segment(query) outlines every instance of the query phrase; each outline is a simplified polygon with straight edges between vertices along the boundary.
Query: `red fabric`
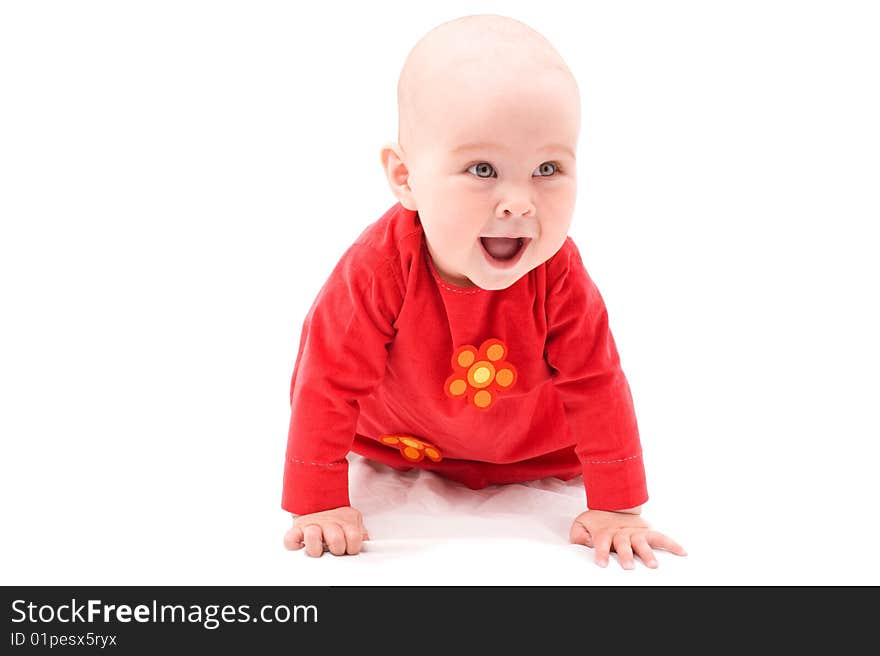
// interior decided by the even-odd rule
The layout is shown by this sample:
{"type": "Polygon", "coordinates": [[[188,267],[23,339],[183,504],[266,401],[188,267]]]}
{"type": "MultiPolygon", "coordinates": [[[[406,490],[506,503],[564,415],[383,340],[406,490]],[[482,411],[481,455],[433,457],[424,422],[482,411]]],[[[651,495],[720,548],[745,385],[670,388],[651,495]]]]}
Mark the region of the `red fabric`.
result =
{"type": "Polygon", "coordinates": [[[291,413],[281,507],[298,515],[349,505],[346,455],[349,450],[400,469],[418,466],[474,488],[554,476],[566,480],[583,473],[589,509],[618,510],[638,506],[648,500],[637,424],[628,384],[621,368],[604,303],[570,236],[556,254],[503,291],[456,287],[440,279],[428,254],[418,214],[396,204],[366,229],[342,256],[313,303],[304,322],[291,384],[291,413]],[[388,434],[413,437],[437,446],[443,457],[438,463],[426,457],[415,463],[405,459],[402,447],[381,443],[379,437],[388,434]],[[447,384],[459,376],[465,395],[449,394],[447,384]],[[480,382],[494,368],[492,384],[480,382]],[[470,350],[457,365],[453,355],[470,350]],[[495,358],[475,375],[476,367],[495,358]]]}

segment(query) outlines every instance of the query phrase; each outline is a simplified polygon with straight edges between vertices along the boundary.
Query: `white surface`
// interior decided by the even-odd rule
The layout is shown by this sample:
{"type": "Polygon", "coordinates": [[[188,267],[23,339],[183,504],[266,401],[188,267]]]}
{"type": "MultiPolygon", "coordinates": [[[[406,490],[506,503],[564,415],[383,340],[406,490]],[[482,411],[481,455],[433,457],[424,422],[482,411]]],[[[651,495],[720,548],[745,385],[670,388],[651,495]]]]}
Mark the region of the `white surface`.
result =
{"type": "MultiPolygon", "coordinates": [[[[362,553],[364,564],[357,577],[367,576],[374,584],[486,584],[561,585],[584,584],[603,580],[603,572],[593,564],[593,550],[567,542],[572,519],[584,510],[584,490],[582,477],[566,482],[552,478],[534,482],[472,490],[426,471],[400,472],[353,454],[351,459],[352,504],[363,511],[371,537],[362,553]]],[[[299,550],[289,564],[292,583],[322,585],[331,577],[333,585],[343,585],[351,574],[352,565],[319,565],[299,550]]],[[[357,560],[325,554],[321,559],[357,560]]]]}
{"type": "Polygon", "coordinates": [[[878,298],[880,8],[872,2],[407,2],[367,3],[209,2],[0,2],[0,499],[3,533],[0,582],[28,584],[332,584],[403,583],[880,584],[877,545],[880,370],[878,298]],[[661,555],[658,571],[594,567],[591,550],[566,544],[581,491],[579,482],[467,492],[427,475],[410,478],[358,468],[353,490],[374,537],[362,557],[313,559],[281,548],[289,519],[279,506],[291,376],[303,317],[345,247],[394,202],[379,166],[380,145],[396,138],[396,82],[403,59],[420,36],[442,21],[474,12],[500,12],[528,22],[555,44],[580,82],[584,114],[578,157],[579,196],[571,233],[603,295],[636,405],[651,497],[645,518],[688,548],[687,559],[661,555]]]}

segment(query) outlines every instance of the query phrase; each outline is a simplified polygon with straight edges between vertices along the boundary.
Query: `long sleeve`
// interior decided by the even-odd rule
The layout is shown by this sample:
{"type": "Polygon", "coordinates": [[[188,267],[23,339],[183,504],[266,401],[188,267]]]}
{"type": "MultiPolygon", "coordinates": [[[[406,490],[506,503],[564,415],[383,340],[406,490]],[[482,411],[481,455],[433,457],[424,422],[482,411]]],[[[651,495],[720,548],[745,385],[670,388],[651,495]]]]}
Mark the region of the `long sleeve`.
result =
{"type": "Polygon", "coordinates": [[[546,358],[553,371],[554,384],[561,396],[569,425],[576,440],[575,450],[583,468],[588,508],[602,510],[620,510],[638,506],[648,499],[638,428],[630,388],[621,368],[615,342],[609,328],[607,310],[598,289],[587,273],[574,242],[568,237],[552,268],[548,266],[548,289],[547,300],[548,334],[546,346],[546,358]]]}
{"type": "Polygon", "coordinates": [[[296,514],[306,514],[349,505],[347,455],[354,439],[359,411],[358,400],[371,392],[384,376],[388,347],[396,333],[393,326],[402,298],[402,285],[397,283],[392,261],[383,262],[369,246],[354,244],[343,256],[318,294],[304,322],[290,389],[291,413],[283,481],[282,508],[296,514]]]}

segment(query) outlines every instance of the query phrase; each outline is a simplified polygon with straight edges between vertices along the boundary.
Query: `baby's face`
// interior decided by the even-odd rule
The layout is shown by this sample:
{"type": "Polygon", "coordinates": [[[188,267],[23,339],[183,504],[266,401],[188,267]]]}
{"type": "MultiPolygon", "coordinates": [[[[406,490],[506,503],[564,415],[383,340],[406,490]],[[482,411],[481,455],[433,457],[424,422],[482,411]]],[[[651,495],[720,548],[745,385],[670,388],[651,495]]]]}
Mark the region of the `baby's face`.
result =
{"type": "Polygon", "coordinates": [[[407,156],[411,202],[419,213],[430,255],[439,274],[450,283],[466,287],[475,285],[488,290],[504,289],[555,254],[563,244],[569,230],[576,198],[576,151],[580,122],[580,106],[576,91],[560,72],[544,70],[538,74],[494,84],[490,90],[460,80],[441,97],[443,106],[428,109],[413,126],[412,142],[417,152],[407,156]]]}

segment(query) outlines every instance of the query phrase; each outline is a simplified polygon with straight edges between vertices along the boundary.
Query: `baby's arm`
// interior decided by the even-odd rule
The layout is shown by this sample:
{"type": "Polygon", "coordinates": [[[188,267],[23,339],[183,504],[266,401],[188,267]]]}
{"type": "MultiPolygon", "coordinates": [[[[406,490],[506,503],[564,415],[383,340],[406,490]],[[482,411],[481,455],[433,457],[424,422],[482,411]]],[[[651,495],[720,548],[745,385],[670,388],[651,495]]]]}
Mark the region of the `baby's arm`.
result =
{"type": "Polygon", "coordinates": [[[640,516],[641,506],[648,498],[637,422],[631,394],[609,326],[607,309],[599,291],[587,272],[574,242],[568,240],[548,271],[548,328],[546,358],[554,373],[554,383],[562,399],[576,443],[576,452],[583,466],[586,495],[590,509],[575,518],[570,534],[570,542],[595,548],[596,564],[605,567],[612,549],[617,552],[620,563],[626,569],[634,568],[634,553],[650,568],[658,565],[651,548],[664,549],[678,555],[685,555],[684,549],[665,535],[653,530],[640,516]]]}
{"type": "Polygon", "coordinates": [[[569,240],[548,268],[547,314],[548,328],[545,346],[545,359],[552,372],[553,384],[561,399],[575,445],[575,451],[582,465],[588,507],[605,510],[637,507],[648,499],[637,421],[628,382],[623,372],[615,342],[610,330],[608,313],[601,294],[587,272],[574,243],[569,240]]]}
{"type": "Polygon", "coordinates": [[[357,243],[347,250],[321,289],[304,322],[299,351],[291,382],[291,413],[282,492],[282,508],[295,515],[293,526],[285,535],[284,544],[293,551],[305,547],[308,555],[321,556],[324,543],[334,555],[359,553],[364,532],[362,514],[351,506],[348,490],[348,455],[354,438],[359,414],[359,400],[372,393],[384,375],[388,349],[395,333],[394,323],[402,301],[402,292],[394,273],[395,262],[365,244],[357,243]]]}
{"type": "Polygon", "coordinates": [[[287,532],[284,539],[285,547],[290,550],[297,550],[305,547],[308,556],[320,557],[326,549],[336,556],[347,554],[354,555],[360,552],[363,541],[369,539],[361,513],[353,507],[346,506],[324,511],[294,517],[293,527],[287,532]]]}

